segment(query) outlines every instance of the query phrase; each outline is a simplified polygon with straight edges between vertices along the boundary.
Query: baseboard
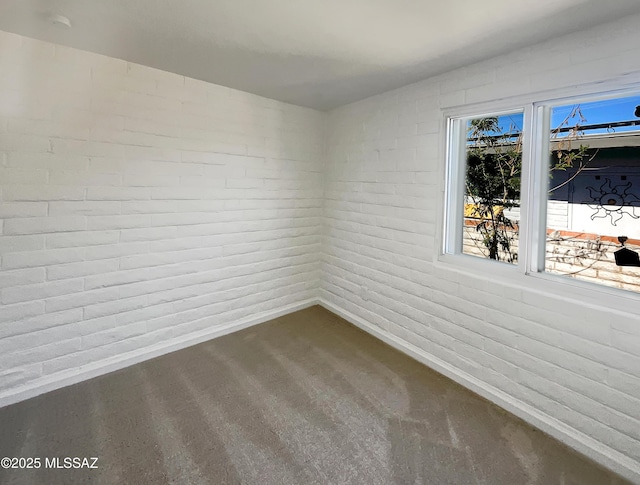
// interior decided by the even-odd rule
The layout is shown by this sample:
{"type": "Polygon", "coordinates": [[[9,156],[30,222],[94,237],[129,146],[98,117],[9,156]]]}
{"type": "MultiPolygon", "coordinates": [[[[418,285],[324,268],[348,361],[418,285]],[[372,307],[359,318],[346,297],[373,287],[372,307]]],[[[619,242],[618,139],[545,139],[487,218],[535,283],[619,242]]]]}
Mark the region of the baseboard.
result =
{"type": "Polygon", "coordinates": [[[318,303],[326,309],[411,357],[467,388],[504,409],[598,463],[625,478],[635,483],[640,483],[640,464],[637,462],[581,432],[517,399],[460,370],[444,361],[374,325],[367,321],[321,298],[318,303]]]}
{"type": "Polygon", "coordinates": [[[2,407],[89,379],[130,366],[134,364],[172,352],[215,338],[247,328],[314,305],[319,303],[317,299],[309,299],[298,303],[286,306],[250,317],[222,326],[191,333],[177,338],[89,364],[80,368],[49,375],[15,388],[0,393],[0,407],[2,407]]]}
{"type": "Polygon", "coordinates": [[[319,304],[326,309],[388,344],[476,393],[616,473],[635,483],[640,483],[640,464],[581,432],[489,385],[440,359],[349,312],[323,299],[311,299],[267,312],[223,326],[192,333],[175,339],[90,364],[81,368],[50,375],[10,390],[0,393],[0,408],[41,394],[111,372],[218,337],[234,332],[319,304]]]}

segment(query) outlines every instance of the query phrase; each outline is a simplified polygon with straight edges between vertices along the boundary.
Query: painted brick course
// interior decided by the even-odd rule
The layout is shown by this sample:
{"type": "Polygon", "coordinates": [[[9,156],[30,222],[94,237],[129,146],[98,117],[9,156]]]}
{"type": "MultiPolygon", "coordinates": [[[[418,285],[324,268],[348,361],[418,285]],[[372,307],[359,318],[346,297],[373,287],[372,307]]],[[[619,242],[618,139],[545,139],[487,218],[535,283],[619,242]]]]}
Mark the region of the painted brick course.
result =
{"type": "Polygon", "coordinates": [[[322,208],[322,171],[325,114],[90,53],[0,32],[0,356],[0,391],[5,392],[60,372],[72,372],[82,365],[108,359],[210,327],[228,325],[238,318],[310,300],[317,295],[322,208]]]}
{"type": "Polygon", "coordinates": [[[624,83],[640,82],[640,61],[636,47],[640,41],[636,17],[517,51],[333,110],[329,113],[325,192],[321,298],[330,305],[368,323],[400,341],[419,348],[423,355],[443,360],[455,374],[464,375],[491,393],[504,393],[606,445],[606,452],[640,477],[640,318],[631,303],[616,311],[594,298],[574,296],[560,284],[542,288],[523,275],[503,278],[488,267],[486,271],[469,269],[439,260],[439,212],[443,202],[444,112],[447,108],[558,89],[554,97],[573,94],[576,85],[612,80],[624,83]],[[615,331],[615,325],[624,325],[624,334],[615,331]]]}
{"type": "Polygon", "coordinates": [[[552,418],[561,426],[598,441],[613,463],[640,476],[640,320],[637,312],[608,307],[557,287],[542,289],[525,278],[504,278],[447,264],[438,260],[444,157],[443,109],[546,90],[569,96],[577,85],[612,80],[638,84],[640,77],[638,16],[518,51],[324,113],[293,106],[154,69],[0,32],[0,393],[209,328],[221,327],[251,316],[317,298],[446,363],[453,373],[471,377],[478,386],[552,418]]]}

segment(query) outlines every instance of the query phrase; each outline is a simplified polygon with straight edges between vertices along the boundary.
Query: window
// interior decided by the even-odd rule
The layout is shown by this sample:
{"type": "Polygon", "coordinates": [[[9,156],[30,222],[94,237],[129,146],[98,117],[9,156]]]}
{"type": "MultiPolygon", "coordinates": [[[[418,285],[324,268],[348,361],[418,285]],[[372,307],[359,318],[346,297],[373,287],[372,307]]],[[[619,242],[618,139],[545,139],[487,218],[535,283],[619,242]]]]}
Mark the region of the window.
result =
{"type": "Polygon", "coordinates": [[[462,255],[469,264],[473,258],[518,268],[521,272],[554,275],[640,293],[640,109],[640,95],[607,95],[528,104],[500,111],[449,117],[447,193],[444,242],[444,254],[462,255]]]}

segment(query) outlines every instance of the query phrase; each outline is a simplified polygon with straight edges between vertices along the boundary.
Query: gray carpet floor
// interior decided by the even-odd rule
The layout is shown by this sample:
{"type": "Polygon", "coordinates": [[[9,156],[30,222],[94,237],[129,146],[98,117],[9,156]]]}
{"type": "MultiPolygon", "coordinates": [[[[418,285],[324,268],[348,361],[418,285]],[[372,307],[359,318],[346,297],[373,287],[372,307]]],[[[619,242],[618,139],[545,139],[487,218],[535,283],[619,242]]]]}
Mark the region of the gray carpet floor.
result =
{"type": "Polygon", "coordinates": [[[42,457],[41,468],[0,470],[0,484],[61,484],[84,483],[111,484],[208,484],[417,484],[602,485],[627,483],[514,417],[321,308],[316,306],[254,327],[0,409],[0,457],[42,457]],[[97,469],[45,468],[44,458],[97,457],[97,469]]]}

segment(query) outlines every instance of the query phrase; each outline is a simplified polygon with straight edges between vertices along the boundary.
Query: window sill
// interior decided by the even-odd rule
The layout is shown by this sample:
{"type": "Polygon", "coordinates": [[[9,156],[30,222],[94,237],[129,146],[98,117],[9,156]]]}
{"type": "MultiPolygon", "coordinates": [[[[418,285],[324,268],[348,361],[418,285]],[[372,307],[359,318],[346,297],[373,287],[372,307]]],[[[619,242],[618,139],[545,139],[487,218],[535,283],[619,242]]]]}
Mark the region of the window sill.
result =
{"type": "Polygon", "coordinates": [[[593,283],[577,280],[567,276],[548,273],[526,273],[520,265],[514,265],[463,254],[440,254],[435,265],[440,269],[471,276],[480,279],[490,280],[498,284],[515,287],[523,291],[527,291],[551,297],[572,304],[637,316],[640,308],[640,293],[600,285],[593,283]]]}

